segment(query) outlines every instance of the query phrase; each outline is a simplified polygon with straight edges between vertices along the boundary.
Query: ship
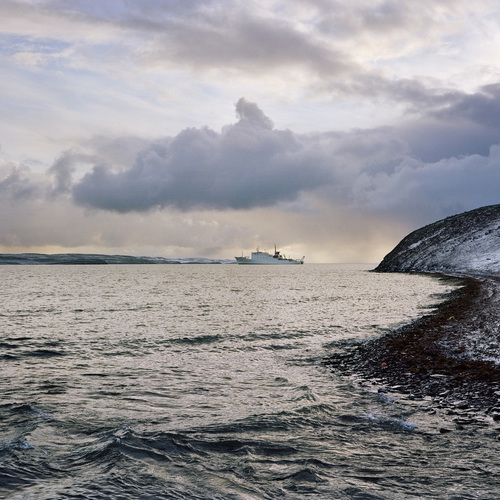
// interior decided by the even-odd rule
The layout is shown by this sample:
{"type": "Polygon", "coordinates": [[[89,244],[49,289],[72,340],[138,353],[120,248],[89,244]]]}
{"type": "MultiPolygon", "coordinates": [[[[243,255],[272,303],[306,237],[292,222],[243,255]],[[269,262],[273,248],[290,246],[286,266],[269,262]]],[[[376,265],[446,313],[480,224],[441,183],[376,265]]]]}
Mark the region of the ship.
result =
{"type": "Polygon", "coordinates": [[[256,251],[251,253],[251,257],[235,257],[238,264],[249,265],[299,265],[304,263],[305,257],[304,255],[301,259],[294,259],[287,257],[283,255],[277,250],[275,245],[275,250],[273,255],[267,252],[260,251],[257,247],[256,251]]]}

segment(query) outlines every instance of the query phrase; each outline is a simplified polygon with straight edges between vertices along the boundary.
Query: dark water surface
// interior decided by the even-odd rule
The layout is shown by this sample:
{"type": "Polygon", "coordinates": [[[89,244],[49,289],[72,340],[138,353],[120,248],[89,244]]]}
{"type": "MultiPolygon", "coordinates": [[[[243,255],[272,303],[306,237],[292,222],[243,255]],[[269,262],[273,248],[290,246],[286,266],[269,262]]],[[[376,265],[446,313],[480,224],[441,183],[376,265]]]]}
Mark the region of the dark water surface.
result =
{"type": "Polygon", "coordinates": [[[321,363],[323,357],[349,343],[367,339],[422,314],[448,286],[428,277],[369,273],[370,266],[317,265],[262,267],[226,265],[1,266],[0,347],[0,497],[53,499],[66,498],[183,498],[187,499],[322,498],[384,499],[421,498],[500,498],[498,429],[492,421],[441,434],[440,430],[451,422],[452,416],[430,412],[430,400],[410,401],[397,394],[385,394],[359,381],[338,377],[321,363]]]}

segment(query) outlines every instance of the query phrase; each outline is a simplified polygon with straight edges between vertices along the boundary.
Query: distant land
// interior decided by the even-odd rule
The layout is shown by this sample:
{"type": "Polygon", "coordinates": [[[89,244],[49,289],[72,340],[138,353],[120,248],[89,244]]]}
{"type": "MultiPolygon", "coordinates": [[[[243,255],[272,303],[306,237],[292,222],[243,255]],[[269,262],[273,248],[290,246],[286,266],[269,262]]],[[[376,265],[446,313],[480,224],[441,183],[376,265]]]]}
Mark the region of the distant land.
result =
{"type": "Polygon", "coordinates": [[[0,265],[97,265],[120,264],[236,264],[235,260],[214,259],[200,258],[173,258],[119,255],[89,254],[71,253],[63,254],[20,253],[22,254],[0,254],[0,265]]]}

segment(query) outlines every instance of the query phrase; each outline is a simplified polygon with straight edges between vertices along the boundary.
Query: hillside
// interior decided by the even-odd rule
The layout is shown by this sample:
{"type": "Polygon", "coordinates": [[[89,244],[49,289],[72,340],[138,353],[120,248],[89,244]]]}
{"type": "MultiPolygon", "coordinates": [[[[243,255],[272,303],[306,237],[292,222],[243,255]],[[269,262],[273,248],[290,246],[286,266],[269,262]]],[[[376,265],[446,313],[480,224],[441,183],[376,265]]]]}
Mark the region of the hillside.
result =
{"type": "Polygon", "coordinates": [[[459,405],[469,416],[481,411],[484,417],[500,422],[500,313],[500,205],[494,205],[459,214],[431,224],[409,234],[386,256],[375,270],[382,272],[421,272],[438,273],[439,277],[457,287],[436,310],[414,322],[363,343],[354,345],[349,355],[332,354],[325,362],[338,372],[359,375],[382,384],[389,390],[410,394],[411,398],[432,397],[432,404],[436,411],[446,411],[455,414],[459,405]],[[459,276],[453,279],[445,274],[459,276]]]}
{"type": "Polygon", "coordinates": [[[449,217],[414,231],[404,238],[383,260],[375,270],[383,272],[436,272],[447,273],[500,275],[500,205],[492,205],[449,217]]]}

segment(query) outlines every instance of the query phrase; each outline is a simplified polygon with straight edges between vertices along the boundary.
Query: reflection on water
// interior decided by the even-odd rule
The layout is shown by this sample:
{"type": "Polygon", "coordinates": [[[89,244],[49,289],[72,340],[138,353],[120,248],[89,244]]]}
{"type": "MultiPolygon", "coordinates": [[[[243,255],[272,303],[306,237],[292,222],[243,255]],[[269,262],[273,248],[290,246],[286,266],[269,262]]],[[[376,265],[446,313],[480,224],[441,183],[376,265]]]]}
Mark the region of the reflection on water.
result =
{"type": "Polygon", "coordinates": [[[382,395],[334,375],[319,362],[332,349],[381,334],[382,330],[413,319],[437,299],[429,295],[447,291],[445,286],[428,277],[369,273],[370,266],[309,265],[288,267],[252,267],[229,265],[34,266],[2,267],[0,341],[3,371],[1,413],[3,475],[0,491],[13,498],[131,498],[144,497],[187,498],[323,498],[411,498],[422,497],[493,498],[497,472],[495,431],[489,425],[441,435],[438,430],[443,416],[430,414],[427,401],[405,401],[398,395],[382,395]]]}

